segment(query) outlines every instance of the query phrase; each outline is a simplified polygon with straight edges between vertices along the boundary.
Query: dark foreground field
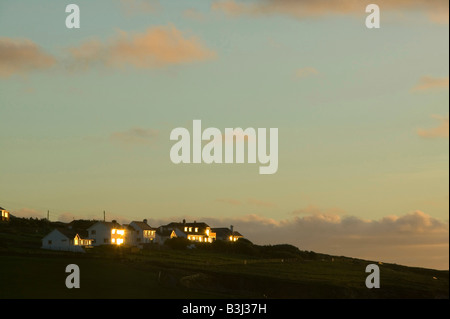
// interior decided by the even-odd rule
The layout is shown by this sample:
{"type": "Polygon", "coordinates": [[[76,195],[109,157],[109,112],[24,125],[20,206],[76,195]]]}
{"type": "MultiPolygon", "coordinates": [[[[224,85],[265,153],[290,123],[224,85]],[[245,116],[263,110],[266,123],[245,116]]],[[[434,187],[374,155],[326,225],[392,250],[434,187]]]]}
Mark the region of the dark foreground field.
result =
{"type": "Polygon", "coordinates": [[[448,272],[413,268],[386,264],[380,265],[381,289],[367,289],[365,285],[365,274],[366,261],[335,257],[334,261],[328,260],[311,260],[251,259],[240,256],[201,251],[168,251],[148,251],[136,254],[126,254],[120,253],[103,256],[87,254],[50,253],[4,254],[0,255],[0,298],[249,298],[448,298],[449,287],[448,272]],[[65,285],[66,274],[65,267],[69,264],[77,264],[80,269],[80,289],[68,289],[65,285]]]}
{"type": "Polygon", "coordinates": [[[246,242],[233,246],[209,246],[181,250],[168,247],[133,252],[126,248],[101,247],[89,250],[86,254],[39,250],[41,234],[29,232],[24,233],[3,227],[0,232],[0,298],[156,298],[163,299],[248,298],[403,298],[449,298],[449,272],[409,267],[392,264],[379,263],[381,289],[369,289],[365,287],[366,265],[376,262],[301,251],[292,246],[286,245],[262,247],[246,242]],[[80,269],[80,289],[67,289],[64,282],[69,274],[64,270],[68,264],[77,264],[80,269]]]}

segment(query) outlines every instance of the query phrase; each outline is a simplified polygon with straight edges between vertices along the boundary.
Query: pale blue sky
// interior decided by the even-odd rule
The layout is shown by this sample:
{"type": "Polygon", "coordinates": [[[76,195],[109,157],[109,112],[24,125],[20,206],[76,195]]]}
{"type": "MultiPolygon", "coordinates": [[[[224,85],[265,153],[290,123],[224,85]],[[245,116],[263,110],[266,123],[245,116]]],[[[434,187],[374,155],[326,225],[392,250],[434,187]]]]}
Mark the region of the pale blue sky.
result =
{"type": "Polygon", "coordinates": [[[448,220],[448,138],[427,139],[417,135],[417,130],[431,128],[439,124],[430,116],[434,114],[448,118],[448,89],[422,92],[411,92],[425,74],[437,78],[448,77],[448,25],[433,24],[417,12],[400,18],[387,12],[381,30],[367,30],[364,25],[364,16],[333,16],[300,20],[280,15],[265,17],[230,17],[210,9],[210,2],[164,1],[156,13],[126,15],[118,1],[75,1],[81,7],[81,30],[65,29],[65,2],[41,1],[3,1],[0,5],[0,37],[29,39],[59,60],[53,68],[0,79],[1,170],[0,203],[12,210],[31,209],[84,216],[100,215],[103,210],[132,219],[178,215],[237,216],[254,213],[277,219],[286,218],[294,210],[313,205],[326,209],[336,207],[349,214],[363,218],[377,218],[420,210],[440,219],[448,220]],[[62,66],[67,55],[66,48],[74,47],[93,37],[105,42],[119,30],[142,34],[148,27],[173,24],[187,36],[194,35],[207,48],[216,52],[216,59],[158,69],[126,70],[94,68],[69,74],[62,66]],[[279,170],[274,176],[260,176],[257,165],[176,166],[169,161],[169,131],[178,126],[190,126],[193,119],[201,119],[206,127],[279,127],[279,170]],[[161,133],[153,144],[123,148],[109,141],[112,133],[126,131],[134,127],[157,130],[161,133]],[[219,198],[240,199],[254,198],[274,204],[270,207],[233,207],[217,203],[219,198]],[[202,22],[183,17],[184,9],[194,8],[205,16],[202,22]],[[295,79],[296,70],[303,68],[315,68],[319,74],[295,79]]]}

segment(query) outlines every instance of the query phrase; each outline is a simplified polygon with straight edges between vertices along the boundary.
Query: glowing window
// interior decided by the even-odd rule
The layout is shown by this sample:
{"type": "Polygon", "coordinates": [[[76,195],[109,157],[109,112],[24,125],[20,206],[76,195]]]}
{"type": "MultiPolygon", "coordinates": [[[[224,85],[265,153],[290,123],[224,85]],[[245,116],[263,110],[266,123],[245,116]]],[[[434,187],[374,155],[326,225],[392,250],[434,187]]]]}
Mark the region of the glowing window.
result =
{"type": "Polygon", "coordinates": [[[192,227],[189,227],[189,232],[192,232],[192,227]]]}
{"type": "Polygon", "coordinates": [[[117,243],[118,245],[123,244],[124,240],[122,239],[117,239],[117,243]]]}
{"type": "Polygon", "coordinates": [[[112,229],[112,234],[115,234],[116,233],[116,229],[112,229]]]}
{"type": "Polygon", "coordinates": [[[117,230],[117,234],[122,235],[124,235],[124,230],[117,230]]]}
{"type": "Polygon", "coordinates": [[[195,231],[196,232],[198,232],[198,228],[196,226],[195,231]]]}
{"type": "Polygon", "coordinates": [[[115,238],[112,238],[111,241],[113,243],[115,243],[115,238]]]}
{"type": "Polygon", "coordinates": [[[188,227],[185,227],[184,230],[186,233],[188,231],[188,227]]]}

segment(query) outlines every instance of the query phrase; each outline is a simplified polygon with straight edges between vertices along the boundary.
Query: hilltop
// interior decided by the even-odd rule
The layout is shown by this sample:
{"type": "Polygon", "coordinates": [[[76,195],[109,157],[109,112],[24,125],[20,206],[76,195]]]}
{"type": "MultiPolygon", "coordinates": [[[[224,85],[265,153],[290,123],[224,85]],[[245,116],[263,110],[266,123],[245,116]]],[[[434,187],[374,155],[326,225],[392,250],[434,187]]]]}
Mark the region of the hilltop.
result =
{"type": "Polygon", "coordinates": [[[165,246],[154,245],[139,251],[126,247],[115,247],[101,246],[90,249],[84,254],[66,252],[48,251],[40,249],[42,237],[56,227],[66,226],[64,223],[12,217],[9,223],[0,223],[0,280],[2,284],[0,298],[334,298],[449,298],[449,276],[448,271],[409,267],[341,256],[333,256],[310,251],[304,251],[291,245],[271,245],[261,246],[242,239],[234,243],[218,242],[211,244],[197,244],[195,249],[186,248],[189,242],[180,238],[169,240],[165,246]],[[77,264],[81,270],[82,290],[69,290],[64,286],[65,266],[71,263],[77,264]],[[365,287],[366,265],[376,263],[380,266],[381,280],[381,289],[369,289],[365,287]]]}

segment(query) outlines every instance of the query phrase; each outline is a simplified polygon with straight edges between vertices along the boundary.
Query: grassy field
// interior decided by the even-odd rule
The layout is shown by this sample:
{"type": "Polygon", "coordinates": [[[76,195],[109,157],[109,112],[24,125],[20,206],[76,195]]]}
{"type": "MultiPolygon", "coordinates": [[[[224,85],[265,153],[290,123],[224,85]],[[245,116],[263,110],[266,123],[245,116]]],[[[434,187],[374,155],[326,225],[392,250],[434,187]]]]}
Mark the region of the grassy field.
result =
{"type": "Polygon", "coordinates": [[[35,232],[22,233],[3,228],[0,232],[0,298],[154,298],[158,299],[191,298],[284,298],[449,298],[449,272],[445,271],[408,267],[392,264],[380,264],[381,289],[368,289],[365,285],[366,276],[365,269],[367,265],[375,262],[343,257],[301,252],[297,254],[290,252],[284,257],[279,257],[280,251],[271,249],[271,255],[250,253],[252,251],[217,251],[201,248],[189,250],[160,249],[144,250],[133,253],[126,249],[96,248],[84,254],[40,250],[41,233],[35,232]],[[68,275],[65,271],[67,264],[77,264],[80,268],[80,289],[67,289],[64,281],[68,275]]]}
{"type": "Polygon", "coordinates": [[[239,256],[200,251],[168,251],[147,251],[135,254],[118,252],[106,255],[50,252],[41,252],[0,255],[0,298],[193,298],[448,298],[449,287],[448,272],[415,268],[384,264],[380,265],[381,281],[381,289],[366,289],[365,284],[365,267],[370,262],[335,256],[334,261],[326,260],[305,261],[301,260],[251,259],[245,256],[239,256]],[[80,289],[67,289],[65,285],[66,274],[65,267],[69,264],[77,264],[80,268],[80,289]]]}

